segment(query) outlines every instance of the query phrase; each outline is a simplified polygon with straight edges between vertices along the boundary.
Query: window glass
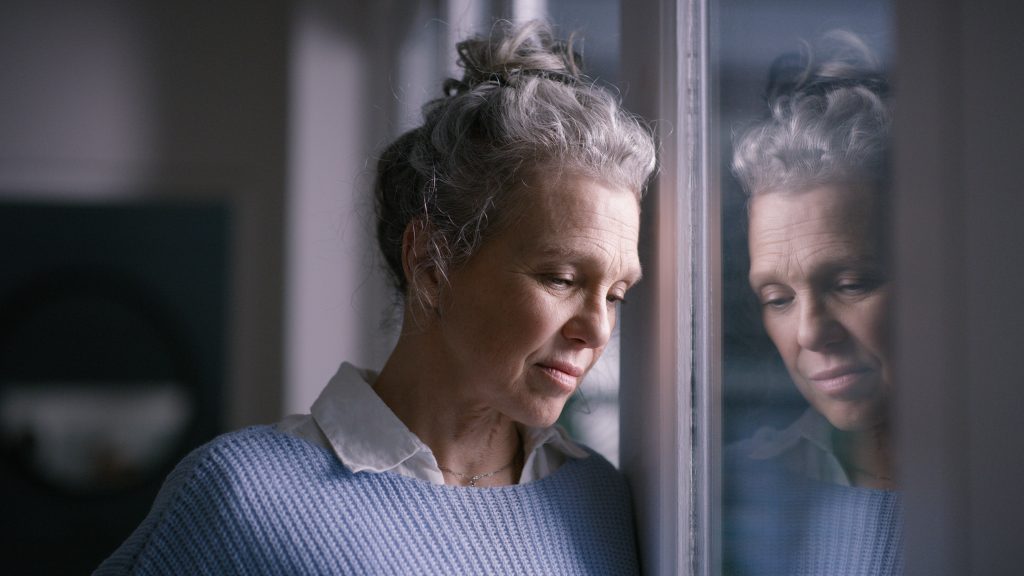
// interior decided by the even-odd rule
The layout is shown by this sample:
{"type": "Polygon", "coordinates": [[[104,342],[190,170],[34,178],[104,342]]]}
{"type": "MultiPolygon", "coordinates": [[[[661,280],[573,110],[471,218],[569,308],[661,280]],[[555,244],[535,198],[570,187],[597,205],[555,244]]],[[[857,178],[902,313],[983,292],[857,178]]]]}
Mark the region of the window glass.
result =
{"type": "Polygon", "coordinates": [[[891,293],[888,244],[889,136],[892,114],[888,73],[891,57],[889,2],[717,0],[710,3],[713,108],[721,199],[723,319],[721,518],[721,565],[723,574],[896,574],[902,569],[901,502],[889,424],[893,361],[888,342],[891,293]]]}

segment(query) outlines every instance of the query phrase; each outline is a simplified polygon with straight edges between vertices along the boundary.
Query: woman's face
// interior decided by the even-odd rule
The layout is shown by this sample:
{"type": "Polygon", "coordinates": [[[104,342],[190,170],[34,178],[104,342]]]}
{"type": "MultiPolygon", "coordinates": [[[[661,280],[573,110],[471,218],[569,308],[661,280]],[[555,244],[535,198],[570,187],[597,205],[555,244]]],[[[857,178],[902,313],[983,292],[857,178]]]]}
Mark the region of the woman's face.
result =
{"type": "Polygon", "coordinates": [[[891,385],[891,367],[888,351],[887,305],[891,289],[885,272],[884,254],[878,235],[878,217],[874,194],[865,187],[822,186],[805,192],[756,194],[750,202],[750,283],[761,304],[765,329],[778,350],[795,384],[809,403],[841,431],[859,431],[884,422],[891,385]]]}
{"type": "Polygon", "coordinates": [[[486,241],[471,259],[451,273],[439,316],[441,344],[460,382],[466,382],[463,393],[477,404],[498,411],[513,420],[532,426],[548,426],[557,419],[566,401],[601,354],[615,325],[618,304],[641,275],[638,253],[639,207],[632,192],[580,177],[567,176],[524,191],[523,205],[512,222],[486,241]]]}

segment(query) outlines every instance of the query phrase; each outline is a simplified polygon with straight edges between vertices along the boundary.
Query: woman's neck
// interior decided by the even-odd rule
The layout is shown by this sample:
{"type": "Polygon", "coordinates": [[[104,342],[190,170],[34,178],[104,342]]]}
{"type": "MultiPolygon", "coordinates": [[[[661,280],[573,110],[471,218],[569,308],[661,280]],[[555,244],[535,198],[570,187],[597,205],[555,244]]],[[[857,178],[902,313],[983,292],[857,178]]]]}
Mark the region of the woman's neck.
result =
{"type": "Polygon", "coordinates": [[[897,484],[893,469],[890,446],[891,437],[887,424],[883,423],[861,431],[848,432],[836,430],[833,437],[837,456],[849,476],[852,485],[863,487],[881,489],[897,489],[897,484]]]}
{"type": "Polygon", "coordinates": [[[491,474],[478,482],[482,487],[517,483],[522,467],[522,443],[516,423],[504,415],[467,394],[472,387],[464,385],[437,359],[442,356],[414,344],[417,339],[403,336],[373,385],[375,391],[403,423],[431,449],[448,484],[467,485],[474,476],[491,474]]]}

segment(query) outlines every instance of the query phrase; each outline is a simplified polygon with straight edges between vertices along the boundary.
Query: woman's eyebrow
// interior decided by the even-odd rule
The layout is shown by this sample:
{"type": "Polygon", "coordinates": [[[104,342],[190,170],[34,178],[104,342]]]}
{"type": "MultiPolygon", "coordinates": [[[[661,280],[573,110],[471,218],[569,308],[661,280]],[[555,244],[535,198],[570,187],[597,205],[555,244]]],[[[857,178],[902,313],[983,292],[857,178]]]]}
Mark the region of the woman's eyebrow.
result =
{"type": "Polygon", "coordinates": [[[760,269],[752,267],[748,275],[748,282],[755,290],[760,288],[765,285],[773,283],[777,281],[777,275],[775,270],[760,269]]]}
{"type": "MultiPolygon", "coordinates": [[[[578,263],[597,262],[601,260],[592,253],[593,252],[560,244],[547,244],[538,248],[537,253],[540,258],[544,259],[548,258],[568,261],[572,263],[578,263]]],[[[643,276],[643,272],[638,262],[634,270],[632,267],[626,270],[623,279],[631,286],[636,284],[642,280],[643,276]]]]}

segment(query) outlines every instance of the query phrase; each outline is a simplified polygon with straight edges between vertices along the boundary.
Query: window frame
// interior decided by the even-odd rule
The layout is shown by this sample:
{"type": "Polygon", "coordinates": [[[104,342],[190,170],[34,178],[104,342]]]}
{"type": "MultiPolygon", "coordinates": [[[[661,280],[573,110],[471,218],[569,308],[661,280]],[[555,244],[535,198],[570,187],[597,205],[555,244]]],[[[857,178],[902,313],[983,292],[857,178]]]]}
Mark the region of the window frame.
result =
{"type": "Polygon", "coordinates": [[[715,504],[719,482],[716,466],[720,434],[720,281],[719,200],[709,163],[716,160],[709,124],[711,99],[709,77],[708,6],[705,0],[645,0],[630,4],[622,13],[623,80],[626,106],[652,122],[660,146],[659,167],[644,203],[641,246],[646,278],[631,294],[630,306],[623,316],[620,461],[633,490],[642,567],[647,574],[712,574],[715,569],[718,519],[715,504]]]}

